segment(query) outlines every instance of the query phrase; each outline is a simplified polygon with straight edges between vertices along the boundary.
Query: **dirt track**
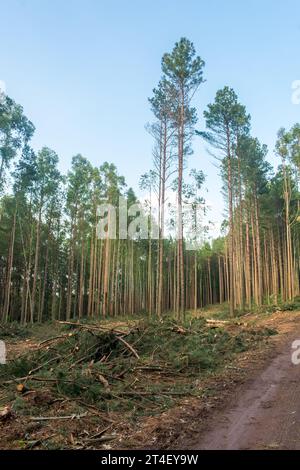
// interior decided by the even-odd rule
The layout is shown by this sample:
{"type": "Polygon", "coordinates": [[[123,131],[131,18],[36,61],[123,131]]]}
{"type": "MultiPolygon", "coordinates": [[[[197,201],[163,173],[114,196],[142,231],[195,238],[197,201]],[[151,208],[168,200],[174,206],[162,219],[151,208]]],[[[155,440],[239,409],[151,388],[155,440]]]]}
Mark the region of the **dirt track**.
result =
{"type": "Polygon", "coordinates": [[[300,329],[298,321],[293,332],[289,333],[279,348],[278,355],[255,377],[243,384],[236,392],[235,396],[224,410],[215,414],[210,420],[208,430],[195,440],[189,448],[198,449],[300,449],[300,366],[293,365],[291,358],[292,350],[291,346],[293,341],[300,338],[300,329]]]}

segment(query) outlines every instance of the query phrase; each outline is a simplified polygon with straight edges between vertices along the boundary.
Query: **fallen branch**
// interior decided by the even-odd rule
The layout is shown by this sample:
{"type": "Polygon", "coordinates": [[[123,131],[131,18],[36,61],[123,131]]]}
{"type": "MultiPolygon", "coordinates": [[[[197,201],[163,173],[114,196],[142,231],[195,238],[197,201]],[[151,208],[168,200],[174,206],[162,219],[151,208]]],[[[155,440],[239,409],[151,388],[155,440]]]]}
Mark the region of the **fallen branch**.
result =
{"type": "Polygon", "coordinates": [[[82,406],[86,408],[99,417],[105,421],[109,423],[115,424],[115,421],[109,418],[101,411],[95,406],[86,403],[80,399],[76,399],[67,399],[70,401],[75,401],[81,405],[82,406]]]}
{"type": "Polygon", "coordinates": [[[161,396],[165,395],[172,396],[196,396],[196,395],[190,392],[181,392],[161,391],[153,392],[135,391],[124,391],[118,393],[118,396],[161,396]]]}
{"type": "Polygon", "coordinates": [[[63,324],[73,326],[84,329],[89,330],[99,331],[100,330],[107,332],[112,332],[118,334],[124,335],[128,335],[130,333],[112,328],[105,327],[97,325],[88,325],[77,322],[63,321],[59,321],[56,323],[63,324]]]}
{"type": "Polygon", "coordinates": [[[59,420],[72,419],[70,420],[76,419],[80,419],[87,416],[88,414],[88,412],[86,412],[82,414],[76,414],[65,416],[59,416],[41,417],[30,417],[30,420],[33,421],[38,421],[55,420],[59,420]]]}
{"type": "Polygon", "coordinates": [[[33,373],[38,371],[47,365],[49,365],[51,363],[61,359],[61,357],[59,356],[55,356],[57,357],[52,358],[39,366],[29,371],[28,375],[27,377],[31,376],[33,373]]]}
{"type": "Polygon", "coordinates": [[[138,354],[134,348],[127,342],[121,337],[120,336],[116,336],[116,338],[126,346],[139,361],[140,358],[138,354]]]}
{"type": "Polygon", "coordinates": [[[210,319],[206,319],[206,323],[208,323],[210,325],[226,325],[230,323],[229,321],[224,320],[210,319]]]}
{"type": "Polygon", "coordinates": [[[42,439],[27,441],[26,444],[25,449],[31,449],[39,445],[43,445],[43,443],[52,438],[57,434],[53,434],[49,436],[42,439]]]}
{"type": "Polygon", "coordinates": [[[88,443],[86,444],[101,443],[111,441],[116,439],[118,437],[114,435],[106,435],[96,438],[90,438],[84,439],[84,442],[88,443]]]}
{"type": "MultiPolygon", "coordinates": [[[[94,434],[90,436],[84,437],[83,436],[83,440],[88,440],[86,441],[93,440],[94,440],[103,436],[108,430],[112,428],[113,424],[110,424],[110,425],[106,427],[102,430],[101,431],[94,434]]],[[[87,433],[87,431],[84,432],[87,433]]]]}
{"type": "Polygon", "coordinates": [[[55,383],[59,381],[67,383],[73,383],[73,381],[72,380],[60,379],[56,378],[54,379],[50,378],[46,378],[37,376],[30,376],[26,375],[28,376],[18,378],[14,378],[14,379],[2,382],[3,385],[21,381],[30,380],[41,382],[48,382],[55,383]]]}
{"type": "Polygon", "coordinates": [[[56,336],[51,338],[49,338],[39,343],[38,347],[44,346],[45,344],[53,342],[57,340],[62,339],[73,336],[73,333],[68,333],[68,334],[56,336]]]}

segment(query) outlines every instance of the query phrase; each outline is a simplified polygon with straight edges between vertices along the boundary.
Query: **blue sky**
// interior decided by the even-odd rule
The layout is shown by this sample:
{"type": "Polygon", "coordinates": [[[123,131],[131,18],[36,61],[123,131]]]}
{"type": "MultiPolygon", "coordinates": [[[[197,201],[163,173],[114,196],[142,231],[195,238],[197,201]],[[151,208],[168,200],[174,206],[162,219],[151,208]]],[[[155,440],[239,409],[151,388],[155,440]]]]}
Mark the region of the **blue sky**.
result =
{"type": "MultiPolygon", "coordinates": [[[[139,176],[151,167],[151,137],[147,135],[143,125],[152,119],[147,100],[160,77],[160,63],[163,53],[171,50],[176,40],[184,35],[194,42],[197,52],[206,61],[205,80],[194,101],[199,113],[199,128],[203,127],[202,114],[208,103],[212,101],[217,90],[225,85],[233,87],[252,116],[253,134],[269,146],[271,163],[277,162],[272,155],[276,134],[280,126],[289,127],[300,118],[300,105],[291,104],[292,82],[300,78],[299,50],[300,38],[300,0],[249,0],[245,2],[234,0],[127,0],[0,0],[1,21],[0,36],[0,81],[5,81],[7,93],[23,106],[27,115],[35,123],[36,131],[33,143],[36,149],[46,145],[54,149],[60,156],[62,171],[67,172],[73,154],[81,153],[97,166],[106,160],[115,163],[130,185],[136,188],[139,176]]],[[[201,169],[206,173],[209,192],[206,196],[212,206],[211,219],[221,221],[223,204],[220,192],[221,182],[212,160],[201,143],[196,138],[194,145],[195,154],[190,158],[189,166],[201,169]]]]}

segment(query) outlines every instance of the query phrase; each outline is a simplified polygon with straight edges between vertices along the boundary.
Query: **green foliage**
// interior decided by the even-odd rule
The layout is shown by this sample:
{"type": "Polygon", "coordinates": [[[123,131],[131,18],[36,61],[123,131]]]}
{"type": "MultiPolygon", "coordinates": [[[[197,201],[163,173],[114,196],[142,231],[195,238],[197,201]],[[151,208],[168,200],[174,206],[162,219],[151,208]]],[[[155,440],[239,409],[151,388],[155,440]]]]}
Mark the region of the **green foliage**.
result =
{"type": "Polygon", "coordinates": [[[198,56],[197,56],[193,45],[187,38],[181,38],[179,42],[176,43],[171,53],[164,54],[162,61],[162,71],[170,81],[170,82],[179,87],[183,86],[189,92],[203,82],[203,68],[205,64],[203,60],[198,56]]]}
{"type": "Polygon", "coordinates": [[[0,378],[4,379],[9,380],[16,378],[26,377],[31,370],[37,365],[36,358],[31,357],[31,355],[25,355],[8,362],[5,364],[1,365],[0,372],[0,378]]]}
{"type": "MultiPolygon", "coordinates": [[[[197,395],[196,380],[216,371],[231,361],[235,355],[256,346],[275,331],[268,329],[252,329],[233,332],[224,328],[209,328],[204,317],[192,318],[179,323],[169,317],[159,322],[142,320],[125,336],[125,340],[138,352],[140,359],[136,359],[128,348],[119,340],[114,332],[97,330],[94,325],[88,325],[93,329],[83,329],[76,327],[63,327],[61,331],[65,336],[39,349],[14,360],[1,367],[0,378],[9,388],[12,397],[15,393],[15,383],[11,380],[27,376],[26,386],[35,390],[46,388],[51,395],[80,401],[104,411],[128,411],[135,415],[156,413],[173,405],[178,396],[197,395]],[[38,381],[33,380],[38,376],[38,381]]],[[[22,414],[29,414],[32,406],[20,397],[13,400],[13,407],[16,412],[22,414]]]]}
{"type": "Polygon", "coordinates": [[[19,323],[15,321],[7,324],[1,324],[0,327],[0,337],[3,338],[13,337],[24,338],[28,337],[31,333],[28,327],[25,327],[19,323]]]}
{"type": "Polygon", "coordinates": [[[300,299],[298,296],[294,301],[286,302],[285,302],[280,305],[280,309],[284,311],[299,311],[300,309],[300,299]]]}
{"type": "Polygon", "coordinates": [[[208,109],[204,113],[204,117],[206,121],[207,132],[196,132],[213,146],[222,152],[227,157],[229,157],[228,152],[232,150],[230,147],[234,148],[236,141],[236,133],[238,132],[242,135],[247,135],[250,127],[250,115],[247,114],[245,107],[238,102],[238,97],[232,88],[226,86],[222,89],[217,91],[215,101],[208,105],[208,109]]]}
{"type": "Polygon", "coordinates": [[[12,405],[12,409],[14,413],[23,415],[27,415],[31,414],[31,410],[32,411],[30,406],[28,406],[28,402],[23,399],[25,398],[20,397],[16,397],[12,405]]]}
{"type": "Polygon", "coordinates": [[[35,129],[33,125],[24,114],[22,106],[18,105],[8,96],[0,92],[0,194],[1,194],[5,180],[6,175],[6,171],[10,166],[11,162],[16,156],[18,151],[23,149],[28,143],[33,134],[35,129]]]}

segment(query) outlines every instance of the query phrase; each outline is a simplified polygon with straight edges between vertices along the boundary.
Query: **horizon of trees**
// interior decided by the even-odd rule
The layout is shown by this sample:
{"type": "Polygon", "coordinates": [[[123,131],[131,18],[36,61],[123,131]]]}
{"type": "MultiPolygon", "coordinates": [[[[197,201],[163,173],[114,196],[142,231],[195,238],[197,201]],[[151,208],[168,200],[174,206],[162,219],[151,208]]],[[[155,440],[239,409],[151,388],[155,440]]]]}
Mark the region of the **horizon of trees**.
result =
{"type": "Polygon", "coordinates": [[[158,239],[121,238],[118,231],[116,239],[97,237],[98,206],[106,202],[117,207],[120,195],[126,197],[129,205],[139,201],[112,163],[105,162],[96,167],[80,154],[74,156],[68,174],[63,176],[58,169],[59,156],[47,146],[36,152],[29,146],[35,127],[25,116],[22,107],[3,94],[0,100],[0,321],[18,321],[23,324],[57,319],[94,318],[141,313],[159,317],[166,312],[174,312],[181,320],[187,310],[202,308],[209,304],[229,302],[231,316],[238,310],[291,300],[300,294],[300,124],[296,124],[289,130],[279,129],[275,150],[281,164],[275,172],[267,160],[267,147],[251,134],[251,118],[233,90],[226,86],[217,92],[214,100],[203,112],[207,129],[197,130],[197,111],[193,105],[195,94],[204,81],[204,61],[197,55],[193,44],[184,37],[162,59],[162,76],[149,101],[154,122],[146,126],[153,138],[152,167],[141,178],[138,185],[149,193],[146,210],[158,231],[158,239]],[[228,215],[223,224],[223,235],[193,251],[188,250],[185,229],[187,221],[181,206],[187,201],[195,211],[189,216],[196,225],[196,209],[198,204],[206,205],[201,192],[205,177],[201,169],[188,169],[188,158],[192,151],[193,139],[197,136],[207,142],[219,165],[228,215]],[[176,193],[177,203],[173,220],[167,220],[165,209],[170,191],[176,193]],[[157,222],[153,220],[153,205],[158,207],[157,222]],[[177,218],[177,232],[175,237],[172,223],[177,218]]]}

